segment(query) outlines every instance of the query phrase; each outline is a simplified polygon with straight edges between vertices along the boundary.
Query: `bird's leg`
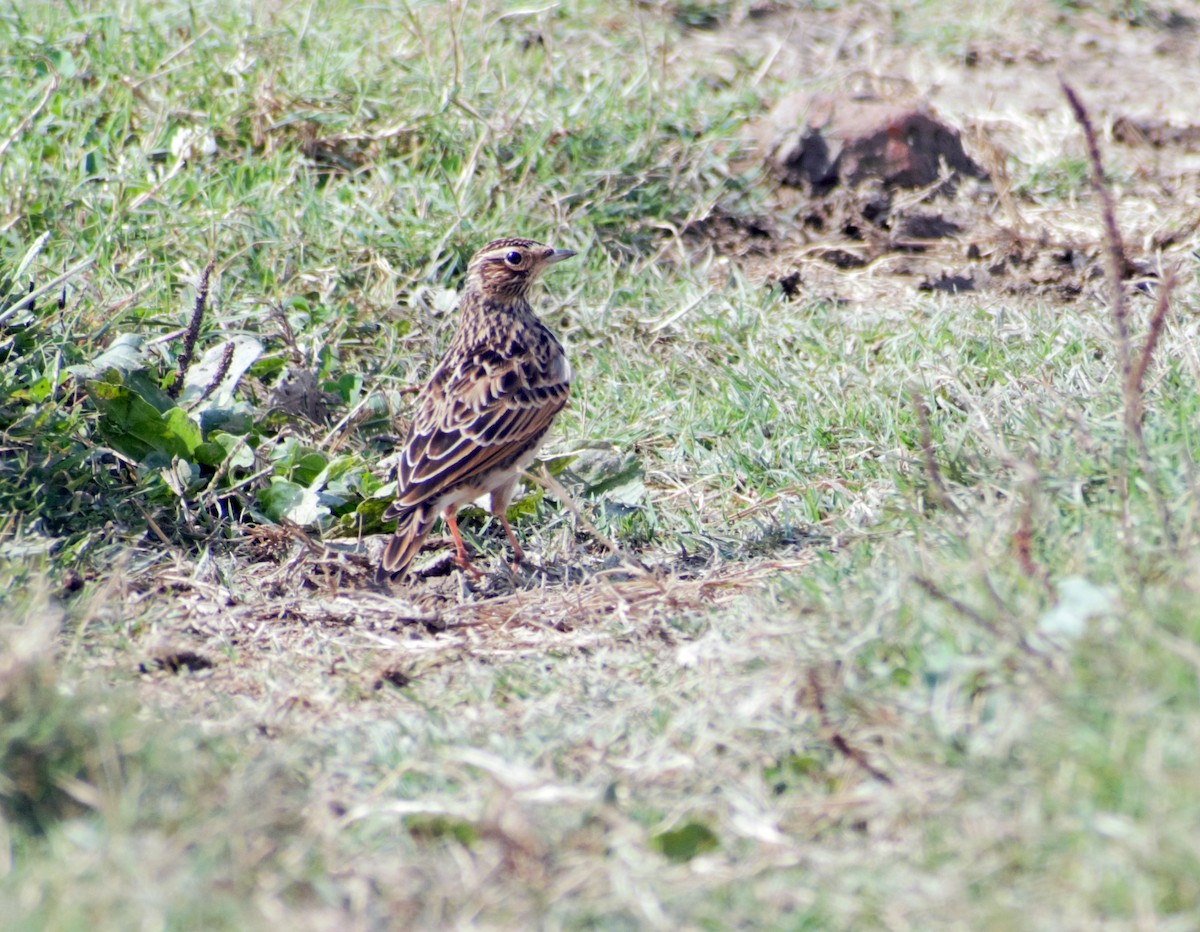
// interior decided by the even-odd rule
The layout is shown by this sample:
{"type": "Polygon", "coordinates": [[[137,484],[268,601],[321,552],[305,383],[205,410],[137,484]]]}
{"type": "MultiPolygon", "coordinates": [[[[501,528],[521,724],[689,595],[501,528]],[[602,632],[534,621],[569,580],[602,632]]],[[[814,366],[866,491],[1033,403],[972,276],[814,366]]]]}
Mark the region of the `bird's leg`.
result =
{"type": "Polygon", "coordinates": [[[473,565],[469,559],[457,525],[456,510],[452,505],[444,513],[445,520],[451,532],[456,548],[455,562],[461,570],[468,572],[478,579],[482,578],[486,575],[473,565]]]}
{"type": "Polygon", "coordinates": [[[514,555],[514,562],[509,566],[515,573],[520,563],[525,562],[525,555],[506,516],[507,511],[517,480],[517,476],[513,475],[505,482],[492,490],[490,502],[492,514],[499,520],[513,549],[514,555]]]}
{"type": "Polygon", "coordinates": [[[510,542],[514,552],[514,567],[519,564],[525,562],[525,556],[512,528],[506,517],[502,512],[496,515],[499,520],[510,542]]]}

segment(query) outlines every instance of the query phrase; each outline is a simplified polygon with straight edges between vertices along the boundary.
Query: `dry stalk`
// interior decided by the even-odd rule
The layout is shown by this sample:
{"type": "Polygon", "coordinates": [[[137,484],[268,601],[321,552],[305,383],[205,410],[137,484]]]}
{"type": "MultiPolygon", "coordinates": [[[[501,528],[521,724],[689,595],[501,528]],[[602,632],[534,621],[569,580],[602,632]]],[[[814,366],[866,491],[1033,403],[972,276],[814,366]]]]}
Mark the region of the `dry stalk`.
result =
{"type": "Polygon", "coordinates": [[[972,621],[998,638],[1003,638],[1001,631],[992,623],[986,619],[976,610],[970,606],[945,592],[934,582],[927,577],[916,575],[912,579],[921,589],[931,596],[949,605],[957,612],[972,621]]]}
{"type": "MultiPolygon", "coordinates": [[[[1034,527],[1034,508],[1037,492],[1038,473],[1034,456],[1031,452],[1027,461],[1028,477],[1024,487],[1017,525],[1013,533],[1012,548],[1022,571],[1027,577],[1040,581],[1047,591],[1051,599],[1056,599],[1056,594],[1050,580],[1050,574],[1046,568],[1039,566],[1033,555],[1034,527]]],[[[1005,611],[1009,610],[995,592],[985,573],[984,578],[989,590],[998,607],[1005,611]]]]}
{"type": "Polygon", "coordinates": [[[1176,281],[1174,269],[1167,268],[1163,273],[1157,291],[1156,305],[1150,321],[1146,340],[1139,355],[1130,372],[1126,391],[1130,401],[1127,416],[1130,420],[1130,426],[1140,437],[1144,403],[1144,380],[1163,330],[1170,307],[1170,303],[1176,281]]]}
{"type": "Polygon", "coordinates": [[[1032,556],[1033,530],[1032,519],[1033,506],[1032,495],[1027,494],[1022,501],[1017,527],[1013,535],[1013,549],[1023,573],[1030,578],[1041,578],[1042,574],[1032,556]]]}
{"type": "Polygon", "coordinates": [[[185,337],[183,349],[179,359],[177,377],[167,393],[173,398],[177,398],[183,386],[187,371],[194,359],[195,348],[199,335],[209,291],[209,282],[215,263],[210,261],[201,274],[193,311],[185,337]]]}
{"type": "Polygon", "coordinates": [[[1175,282],[1174,270],[1167,270],[1160,281],[1155,309],[1150,322],[1148,334],[1136,364],[1131,370],[1125,387],[1126,405],[1126,428],[1134,439],[1146,478],[1158,508],[1164,535],[1173,548],[1178,542],[1170,506],[1156,481],[1153,464],[1143,428],[1144,402],[1144,379],[1161,335],[1170,306],[1170,301],[1175,282]]]}
{"type": "Polygon", "coordinates": [[[153,531],[155,535],[166,547],[170,548],[173,546],[172,542],[163,531],[148,511],[135,499],[130,499],[131,502],[147,523],[148,527],[153,531]]]}
{"type": "Polygon", "coordinates": [[[833,747],[875,779],[887,785],[894,785],[891,777],[873,765],[863,751],[853,745],[831,724],[824,698],[824,690],[816,670],[810,669],[808,673],[808,680],[813,700],[813,704],[824,732],[833,747]]]}
{"type": "Polygon", "coordinates": [[[1100,201],[1105,234],[1107,282],[1112,303],[1112,314],[1118,342],[1118,356],[1124,384],[1129,384],[1131,357],[1128,327],[1128,312],[1125,288],[1123,283],[1127,262],[1123,241],[1116,219],[1114,201],[1104,172],[1095,131],[1088,112],[1075,90],[1060,77],[1060,84],[1077,121],[1080,125],[1085,137],[1091,171],[1090,181],[1100,201]]]}
{"type": "MultiPolygon", "coordinates": [[[[1088,113],[1077,93],[1060,77],[1060,84],[1085,137],[1091,169],[1091,182],[1100,200],[1105,233],[1107,279],[1117,340],[1118,357],[1121,369],[1126,433],[1134,443],[1147,481],[1159,511],[1164,535],[1173,548],[1177,543],[1170,508],[1157,482],[1142,423],[1144,411],[1144,379],[1170,308],[1170,299],[1174,284],[1174,273],[1168,269],[1160,281],[1156,306],[1145,343],[1135,365],[1130,340],[1126,294],[1123,280],[1128,264],[1121,234],[1116,221],[1113,197],[1105,176],[1095,132],[1088,113]]],[[[1126,511],[1128,507],[1129,477],[1125,475],[1122,487],[1126,511]]]]}
{"type": "Polygon", "coordinates": [[[921,445],[929,481],[929,489],[935,504],[945,507],[957,514],[962,513],[949,496],[938,465],[932,437],[928,408],[921,392],[914,386],[910,386],[909,391],[912,398],[918,421],[921,445]]]}
{"type": "MultiPolygon", "coordinates": [[[[946,592],[928,577],[917,575],[912,579],[922,590],[932,597],[947,604],[957,612],[967,618],[1002,642],[1010,640],[999,627],[987,619],[975,609],[946,592]]],[[[1019,647],[1027,654],[1038,659],[1047,666],[1051,666],[1051,661],[1040,651],[1033,647],[1023,635],[1018,634],[1016,641],[1019,647]]],[[[985,576],[988,587],[999,606],[1003,608],[1003,603],[994,591],[985,576]]]]}

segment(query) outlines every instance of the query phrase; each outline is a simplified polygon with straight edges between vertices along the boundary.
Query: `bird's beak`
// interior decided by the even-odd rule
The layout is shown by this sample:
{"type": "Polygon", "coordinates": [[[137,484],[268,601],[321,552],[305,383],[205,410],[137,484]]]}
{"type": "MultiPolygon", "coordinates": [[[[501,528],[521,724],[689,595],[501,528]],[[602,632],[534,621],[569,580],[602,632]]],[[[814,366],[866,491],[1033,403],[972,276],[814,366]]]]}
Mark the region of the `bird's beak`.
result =
{"type": "Polygon", "coordinates": [[[572,257],[577,254],[573,251],[565,249],[551,249],[542,261],[545,265],[553,264],[572,257]]]}

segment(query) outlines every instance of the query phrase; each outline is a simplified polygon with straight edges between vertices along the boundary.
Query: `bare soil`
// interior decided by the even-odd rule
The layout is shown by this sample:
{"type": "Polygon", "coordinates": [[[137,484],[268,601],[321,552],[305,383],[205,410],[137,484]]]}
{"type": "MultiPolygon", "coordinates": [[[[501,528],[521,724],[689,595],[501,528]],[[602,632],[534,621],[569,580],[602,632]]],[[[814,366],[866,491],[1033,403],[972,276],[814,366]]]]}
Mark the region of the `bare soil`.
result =
{"type": "Polygon", "coordinates": [[[876,182],[819,194],[780,183],[764,165],[782,128],[770,112],[779,101],[764,100],[764,113],[746,125],[754,156],[733,164],[732,171],[754,182],[762,199],[761,215],[748,218],[720,205],[684,231],[690,243],[728,258],[752,276],[777,283],[786,293],[853,301],[881,300],[916,291],[1044,296],[1067,301],[1095,292],[1101,277],[1101,224],[1087,185],[1052,175],[1065,169],[1086,170],[1083,138],[1066,105],[1060,81],[1067,80],[1082,97],[1100,134],[1134,277],[1155,277],[1161,261],[1175,261],[1200,243],[1200,69],[1200,6],[1175,3],[1168,12],[1149,8],[1137,24],[1092,10],[1064,12],[1061,23],[1024,22],[1016,14],[1006,41],[968,39],[959,59],[930,55],[927,44],[902,42],[880,11],[860,4],[833,11],[758,9],[756,14],[719,29],[693,31],[674,59],[675,67],[718,71],[739,59],[770,61],[763,75],[804,89],[927,109],[960,131],[967,154],[986,170],[989,180],[904,190],[876,182]],[[1013,162],[1046,168],[1046,191],[1015,188],[1009,174],[1013,162]]]}

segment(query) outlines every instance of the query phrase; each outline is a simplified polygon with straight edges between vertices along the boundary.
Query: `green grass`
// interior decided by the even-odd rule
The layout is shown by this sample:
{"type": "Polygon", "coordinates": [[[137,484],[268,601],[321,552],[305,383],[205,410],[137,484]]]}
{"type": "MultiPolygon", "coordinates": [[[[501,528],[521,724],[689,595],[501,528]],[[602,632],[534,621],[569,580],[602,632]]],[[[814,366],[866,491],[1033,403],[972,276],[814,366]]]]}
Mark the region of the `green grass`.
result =
{"type": "MultiPolygon", "coordinates": [[[[1127,434],[1116,349],[1102,293],[922,295],[882,268],[819,279],[797,240],[774,257],[817,283],[790,300],[754,262],[691,246],[678,232],[713,208],[774,217],[787,237],[794,210],[754,168],[746,123],[783,93],[838,74],[780,76],[742,42],[723,58],[695,40],[773,26],[745,3],[531,6],[150,4],[10,4],[0,21],[0,543],[0,914],[12,929],[510,927],[587,928],[1193,928],[1200,899],[1200,621],[1196,601],[1194,262],[1178,244],[1185,271],[1147,381],[1144,457],[1127,434]],[[382,596],[332,547],[378,531],[389,479],[378,467],[418,384],[454,330],[454,294],[473,248],[511,232],[579,250],[549,278],[537,306],[568,347],[578,380],[548,450],[588,521],[655,572],[621,572],[551,493],[519,503],[513,519],[530,555],[588,578],[464,592],[454,577],[382,596]],[[197,357],[236,337],[254,348],[244,376],[188,408],[169,397],[203,268],[215,262],[197,357]],[[330,418],[316,422],[278,404],[280,385],[299,374],[321,389],[330,418]],[[214,666],[172,675],[155,661],[181,649],[202,653],[214,666]],[[308,550],[280,527],[286,517],[319,543],[308,550]],[[28,309],[20,298],[70,272],[28,309]],[[882,283],[874,301],[841,297],[882,283]]],[[[1084,239],[1099,229],[1079,137],[1060,115],[1033,114],[1031,149],[1008,153],[1013,198],[1030,221],[1053,214],[1084,239]]],[[[1012,16],[1072,31],[1055,4],[1003,7],[975,19],[947,2],[870,27],[892,50],[950,67],[966,42],[1001,41],[1012,16]]],[[[500,578],[498,529],[470,515],[463,531],[500,578]]],[[[1124,152],[1120,186],[1145,205],[1157,195],[1124,152]]],[[[1164,205],[1126,240],[1139,245],[1178,216],[1164,205]]],[[[1133,295],[1130,328],[1140,347],[1153,301],[1133,295]]],[[[818,25],[844,12],[824,3],[795,5],[818,25]]]]}

